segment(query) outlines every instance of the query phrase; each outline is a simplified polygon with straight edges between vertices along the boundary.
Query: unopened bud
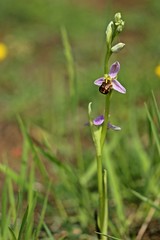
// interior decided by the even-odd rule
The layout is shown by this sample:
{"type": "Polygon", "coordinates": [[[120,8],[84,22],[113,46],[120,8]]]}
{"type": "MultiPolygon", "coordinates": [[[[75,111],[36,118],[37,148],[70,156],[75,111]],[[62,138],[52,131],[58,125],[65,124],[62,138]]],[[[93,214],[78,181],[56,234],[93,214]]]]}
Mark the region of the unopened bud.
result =
{"type": "Polygon", "coordinates": [[[119,22],[121,19],[121,13],[116,13],[114,17],[115,21],[115,23],[119,22]]]}
{"type": "Polygon", "coordinates": [[[114,17],[114,21],[116,28],[117,26],[116,30],[119,34],[123,29],[124,25],[124,22],[121,18],[121,13],[116,13],[114,17]]]}
{"type": "Polygon", "coordinates": [[[124,24],[124,21],[123,24],[122,24],[117,27],[117,31],[118,33],[122,32],[124,24]]]}
{"type": "Polygon", "coordinates": [[[108,25],[106,31],[106,38],[107,44],[111,44],[113,31],[113,21],[111,21],[108,25]]]}
{"type": "Polygon", "coordinates": [[[112,53],[116,53],[123,49],[125,45],[124,43],[119,43],[115,45],[111,48],[112,53]]]}

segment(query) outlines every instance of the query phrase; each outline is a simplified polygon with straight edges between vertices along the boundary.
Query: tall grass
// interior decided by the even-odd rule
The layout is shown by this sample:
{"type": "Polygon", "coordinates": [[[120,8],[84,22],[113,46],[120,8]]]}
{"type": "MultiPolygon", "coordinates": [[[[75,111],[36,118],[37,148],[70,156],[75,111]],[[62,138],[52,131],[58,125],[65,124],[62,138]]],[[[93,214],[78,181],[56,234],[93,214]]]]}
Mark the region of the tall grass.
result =
{"type": "Polygon", "coordinates": [[[21,120],[19,120],[20,122],[24,142],[23,147],[23,152],[20,170],[19,174],[15,172],[7,165],[1,163],[1,171],[5,176],[5,182],[3,187],[3,191],[1,205],[1,220],[0,218],[1,231],[0,233],[1,239],[18,239],[16,240],[25,239],[36,239],[40,235],[40,231],[44,223],[44,217],[47,205],[49,190],[50,192],[50,183],[47,187],[48,189],[46,193],[46,196],[42,196],[37,190],[35,185],[36,181],[35,174],[35,166],[36,162],[32,162],[29,169],[29,152],[33,154],[35,153],[30,149],[30,143],[26,134],[24,126],[21,120]],[[38,203],[38,199],[43,199],[41,204],[42,208],[39,213],[38,222],[37,226],[35,226],[35,209],[38,203]],[[18,187],[18,191],[16,194],[15,189],[16,184],[18,187]],[[29,174],[27,173],[30,168],[29,174]]]}

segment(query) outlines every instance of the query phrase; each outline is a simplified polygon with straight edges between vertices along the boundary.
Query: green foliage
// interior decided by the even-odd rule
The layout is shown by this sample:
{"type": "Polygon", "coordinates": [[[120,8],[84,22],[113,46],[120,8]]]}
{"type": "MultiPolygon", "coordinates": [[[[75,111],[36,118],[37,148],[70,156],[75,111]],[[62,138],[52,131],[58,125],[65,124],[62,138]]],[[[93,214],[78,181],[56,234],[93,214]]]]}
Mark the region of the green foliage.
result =
{"type": "MultiPolygon", "coordinates": [[[[1,158],[0,167],[1,175],[6,177],[1,191],[0,222],[0,239],[4,240],[33,239],[56,239],[56,234],[60,233],[59,239],[65,238],[61,234],[65,228],[68,239],[96,239],[95,228],[94,213],[97,208],[97,201],[96,168],[92,143],[90,137],[89,128],[83,125],[88,122],[87,111],[87,104],[93,99],[94,110],[92,114],[96,117],[104,101],[103,96],[98,97],[97,88],[93,85],[93,81],[103,74],[104,48],[104,38],[103,33],[107,23],[116,10],[111,4],[103,7],[80,3],[74,4],[67,1],[49,0],[21,1],[2,0],[0,11],[1,38],[8,48],[8,57],[0,62],[0,95],[1,121],[11,122],[16,120],[18,115],[23,116],[17,120],[23,136],[23,149],[18,172],[12,169],[10,162],[14,162],[14,158],[6,155],[1,158]],[[32,137],[29,132],[33,127],[38,133],[38,137],[32,137]],[[50,219],[53,224],[60,222],[57,228],[52,229],[48,223],[50,219]],[[60,32],[60,27],[65,25],[65,27],[60,32]],[[25,119],[26,124],[21,120],[25,119]]],[[[159,214],[159,207],[154,202],[159,198],[160,154],[160,143],[159,78],[154,75],[154,69],[159,63],[158,31],[159,27],[158,16],[158,1],[154,0],[133,8],[124,8],[123,13],[125,17],[126,30],[120,41],[127,43],[123,54],[116,56],[122,67],[120,80],[127,90],[126,98],[115,93],[111,106],[111,122],[122,127],[122,132],[109,131],[107,144],[103,152],[104,164],[108,170],[109,198],[109,234],[114,238],[135,239],[137,232],[133,228],[143,223],[146,216],[152,207],[155,211],[155,219],[159,214]]]]}
{"type": "MultiPolygon", "coordinates": [[[[7,166],[1,164],[1,172],[5,173],[6,179],[4,186],[2,198],[1,211],[2,212],[0,220],[1,230],[0,235],[2,239],[11,239],[10,237],[12,236],[12,239],[23,240],[32,239],[36,239],[40,235],[40,231],[42,227],[47,206],[49,192],[50,190],[50,185],[47,187],[48,191],[45,197],[43,197],[39,194],[35,188],[35,169],[33,161],[29,176],[27,175],[28,167],[28,150],[29,143],[27,135],[23,131],[24,143],[24,147],[22,160],[21,165],[21,174],[17,174],[13,171],[7,166]],[[39,222],[36,229],[36,234],[34,231],[35,220],[34,217],[35,208],[38,202],[36,201],[39,199],[44,199],[42,205],[42,209],[39,215],[39,222]],[[19,190],[18,199],[16,196],[13,189],[13,181],[19,186],[19,190]],[[24,209],[24,204],[26,204],[25,197],[27,195],[27,202],[28,206],[24,209]]],[[[21,120],[21,127],[25,130],[24,126],[21,120]]]]}

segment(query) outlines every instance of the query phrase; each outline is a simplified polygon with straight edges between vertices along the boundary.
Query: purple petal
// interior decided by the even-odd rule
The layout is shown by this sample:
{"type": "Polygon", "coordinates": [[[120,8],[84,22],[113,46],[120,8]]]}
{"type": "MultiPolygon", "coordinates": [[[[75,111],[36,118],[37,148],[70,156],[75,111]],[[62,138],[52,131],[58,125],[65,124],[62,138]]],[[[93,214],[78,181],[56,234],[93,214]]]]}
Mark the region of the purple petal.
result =
{"type": "Polygon", "coordinates": [[[114,79],[113,81],[112,79],[112,88],[117,91],[124,94],[126,93],[126,89],[120,84],[118,80],[114,79]]]}
{"type": "Polygon", "coordinates": [[[102,77],[100,78],[95,80],[94,83],[96,85],[101,86],[104,80],[104,77],[102,77]]]}
{"type": "Polygon", "coordinates": [[[110,129],[118,131],[122,129],[118,126],[114,125],[113,125],[110,123],[109,122],[107,126],[109,130],[110,129]]]}
{"type": "Polygon", "coordinates": [[[115,78],[117,75],[120,69],[120,63],[118,62],[116,62],[112,64],[110,68],[109,75],[111,78],[115,78]]]}
{"type": "Polygon", "coordinates": [[[102,115],[100,116],[99,116],[93,120],[93,124],[97,126],[101,125],[104,121],[104,116],[102,115]]]}

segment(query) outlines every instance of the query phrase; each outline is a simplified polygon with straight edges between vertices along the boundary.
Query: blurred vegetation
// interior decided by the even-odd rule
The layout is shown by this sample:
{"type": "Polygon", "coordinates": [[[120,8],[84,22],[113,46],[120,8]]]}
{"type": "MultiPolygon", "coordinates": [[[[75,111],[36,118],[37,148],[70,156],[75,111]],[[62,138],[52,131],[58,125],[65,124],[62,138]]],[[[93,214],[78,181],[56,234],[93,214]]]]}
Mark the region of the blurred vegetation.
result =
{"type": "MultiPolygon", "coordinates": [[[[110,214],[112,218],[110,229],[111,233],[121,237],[125,231],[125,236],[129,236],[129,226],[133,225],[135,214],[137,223],[141,223],[152,205],[143,202],[142,195],[153,201],[156,199],[159,192],[158,188],[159,176],[159,125],[157,105],[160,99],[160,77],[155,69],[160,63],[160,50],[159,19],[160,5],[158,0],[135,1],[132,5],[126,1],[104,1],[38,0],[30,1],[24,0],[20,1],[2,0],[0,10],[0,51],[0,90],[0,96],[1,122],[16,122],[19,114],[32,129],[34,133],[35,142],[42,147],[35,151],[33,143],[20,123],[24,135],[24,143],[28,144],[26,156],[23,152],[22,160],[30,158],[29,150],[35,158],[37,166],[43,177],[44,187],[49,178],[46,174],[47,169],[43,169],[49,163],[51,175],[55,175],[56,183],[51,185],[53,197],[59,212],[64,218],[64,226],[68,224],[66,220],[68,216],[72,216],[76,213],[77,219],[70,217],[70,223],[80,223],[85,232],[90,225],[90,233],[94,234],[94,221],[93,217],[96,206],[96,187],[94,166],[92,166],[94,155],[89,129],[83,125],[88,121],[87,108],[89,101],[93,102],[93,115],[101,114],[101,109],[104,99],[92,82],[103,74],[103,65],[105,53],[105,28],[116,12],[120,11],[125,22],[125,29],[120,37],[120,41],[126,43],[125,49],[113,58],[111,64],[116,60],[120,61],[121,67],[118,79],[127,90],[127,94],[123,96],[114,92],[111,105],[111,119],[113,124],[119,125],[122,129],[120,133],[110,132],[108,142],[104,154],[106,161],[106,166],[109,170],[110,200],[111,207],[110,214]],[[76,96],[70,96],[70,81],[73,74],[69,72],[67,54],[65,50],[65,41],[69,42],[74,81],[76,82],[76,96]],[[40,161],[39,156],[43,155],[44,165],[40,161]],[[133,189],[141,195],[133,194],[130,189],[133,189]],[[64,40],[65,30],[66,28],[67,40],[64,40]],[[43,144],[47,147],[47,151],[43,149],[43,144]],[[66,213],[63,208],[68,209],[66,213]]],[[[9,180],[11,179],[23,188],[21,181],[14,173],[8,171],[9,180]]],[[[32,181],[32,175],[27,176],[27,169],[24,176],[32,181]]],[[[50,209],[58,215],[57,210],[49,205],[50,209]]],[[[28,208],[22,218],[26,221],[28,208]]],[[[4,166],[1,166],[1,171],[5,172],[4,166]]],[[[9,193],[12,199],[12,187],[9,193]]],[[[46,208],[45,198],[42,204],[46,208]]],[[[4,199],[2,208],[6,208],[4,199]]],[[[46,224],[39,224],[47,229],[46,224]]],[[[13,159],[7,159],[8,163],[13,159]]],[[[29,191],[28,196],[33,195],[29,191]]]]}

